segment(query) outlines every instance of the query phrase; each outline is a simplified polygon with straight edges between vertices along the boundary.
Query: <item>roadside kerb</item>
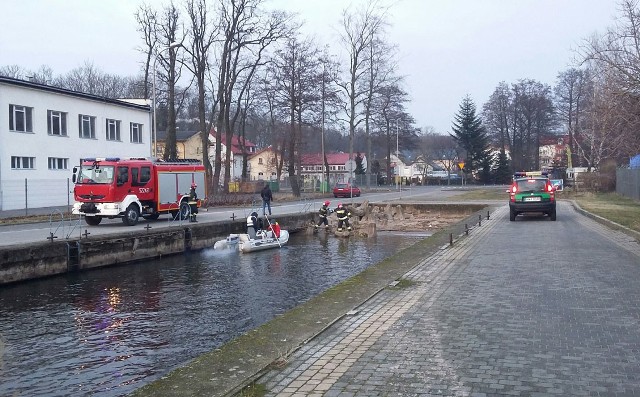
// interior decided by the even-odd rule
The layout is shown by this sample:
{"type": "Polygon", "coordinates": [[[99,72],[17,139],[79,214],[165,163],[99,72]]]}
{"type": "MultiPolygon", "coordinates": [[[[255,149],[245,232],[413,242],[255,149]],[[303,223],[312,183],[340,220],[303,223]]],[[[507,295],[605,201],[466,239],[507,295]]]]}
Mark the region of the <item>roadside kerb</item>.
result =
{"type": "Polygon", "coordinates": [[[586,216],[612,229],[618,230],[623,232],[626,234],[631,236],[640,241],[640,233],[625,226],[617,223],[605,218],[589,212],[581,208],[578,203],[574,200],[570,200],[571,203],[575,210],[581,214],[586,216]]]}

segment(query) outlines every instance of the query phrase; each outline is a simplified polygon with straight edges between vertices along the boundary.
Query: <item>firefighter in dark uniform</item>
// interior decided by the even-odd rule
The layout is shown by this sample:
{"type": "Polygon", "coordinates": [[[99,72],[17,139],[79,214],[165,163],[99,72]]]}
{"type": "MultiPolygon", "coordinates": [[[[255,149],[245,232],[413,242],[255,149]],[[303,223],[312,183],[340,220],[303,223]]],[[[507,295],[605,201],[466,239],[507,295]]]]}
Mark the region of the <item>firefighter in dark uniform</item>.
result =
{"type": "Polygon", "coordinates": [[[198,199],[196,191],[197,185],[196,183],[192,183],[191,186],[189,194],[189,201],[188,203],[190,207],[190,222],[197,222],[196,219],[196,215],[198,212],[198,199]]]}
{"type": "Polygon", "coordinates": [[[316,230],[321,224],[324,224],[327,230],[329,226],[327,217],[331,212],[332,211],[328,208],[330,204],[330,201],[325,201],[319,210],[319,220],[317,224],[313,226],[316,230]]]}
{"type": "Polygon", "coordinates": [[[340,203],[337,208],[335,212],[337,216],[338,220],[338,226],[337,231],[340,232],[343,230],[343,224],[346,225],[348,231],[351,231],[352,229],[349,223],[349,219],[351,215],[351,213],[340,203]]]}

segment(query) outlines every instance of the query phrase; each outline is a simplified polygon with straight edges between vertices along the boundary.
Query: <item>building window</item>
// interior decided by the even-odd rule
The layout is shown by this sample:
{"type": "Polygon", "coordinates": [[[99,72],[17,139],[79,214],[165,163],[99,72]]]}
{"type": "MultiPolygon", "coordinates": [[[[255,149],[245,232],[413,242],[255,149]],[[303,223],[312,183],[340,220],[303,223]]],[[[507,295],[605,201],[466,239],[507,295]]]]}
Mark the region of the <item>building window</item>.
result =
{"type": "Polygon", "coordinates": [[[142,143],[142,124],[136,123],[130,123],[130,139],[131,143],[142,143]]]}
{"type": "Polygon", "coordinates": [[[263,159],[262,158],[258,158],[258,164],[261,165],[263,164],[263,159]]]}
{"type": "Polygon", "coordinates": [[[120,121],[118,120],[110,119],[106,119],[106,140],[111,141],[120,141],[120,121]]]}
{"type": "Polygon", "coordinates": [[[35,167],[35,157],[12,156],[11,159],[11,168],[14,169],[34,169],[35,167]]]}
{"type": "Polygon", "coordinates": [[[33,132],[32,123],[32,116],[33,108],[19,105],[15,105],[9,104],[9,127],[10,131],[23,132],[33,132]]]}
{"type": "Polygon", "coordinates": [[[68,158],[61,158],[49,157],[48,160],[48,168],[51,170],[68,170],[68,158]]]}
{"type": "Polygon", "coordinates": [[[67,113],[53,110],[47,110],[48,135],[67,136],[67,126],[66,119],[67,113]]]}
{"type": "Polygon", "coordinates": [[[91,139],[95,139],[95,117],[93,116],[84,115],[80,114],[79,117],[79,134],[80,138],[91,139]]]}

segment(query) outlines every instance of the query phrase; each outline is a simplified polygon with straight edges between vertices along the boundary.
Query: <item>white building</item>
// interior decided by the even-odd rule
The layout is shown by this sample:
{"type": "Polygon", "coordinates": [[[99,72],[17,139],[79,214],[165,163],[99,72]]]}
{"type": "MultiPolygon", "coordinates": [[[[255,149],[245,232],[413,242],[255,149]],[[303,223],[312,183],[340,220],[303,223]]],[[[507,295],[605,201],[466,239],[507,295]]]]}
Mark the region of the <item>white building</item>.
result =
{"type": "Polygon", "coordinates": [[[148,105],[124,100],[116,100],[11,78],[0,76],[0,210],[19,209],[66,205],[73,202],[71,177],[73,167],[79,163],[81,158],[100,157],[149,157],[151,153],[151,110],[148,105]]]}

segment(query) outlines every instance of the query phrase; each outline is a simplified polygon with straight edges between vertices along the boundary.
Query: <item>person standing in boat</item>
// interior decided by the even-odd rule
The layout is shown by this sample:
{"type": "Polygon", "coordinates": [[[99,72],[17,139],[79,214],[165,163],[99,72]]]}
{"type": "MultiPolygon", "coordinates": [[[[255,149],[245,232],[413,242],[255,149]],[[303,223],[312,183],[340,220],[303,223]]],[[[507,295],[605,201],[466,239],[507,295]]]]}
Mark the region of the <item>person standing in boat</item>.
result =
{"type": "Polygon", "coordinates": [[[348,231],[351,231],[352,229],[349,223],[349,218],[351,217],[351,213],[340,203],[337,208],[336,213],[338,220],[338,226],[337,231],[340,232],[343,230],[343,224],[346,226],[348,231]]]}
{"type": "Polygon", "coordinates": [[[256,237],[257,232],[259,228],[258,217],[258,213],[254,211],[247,218],[246,227],[247,225],[247,234],[249,235],[250,239],[255,239],[256,237]]]}
{"type": "Polygon", "coordinates": [[[319,210],[319,219],[318,223],[313,227],[317,230],[319,226],[323,224],[325,225],[325,229],[328,229],[329,226],[327,217],[331,212],[330,208],[329,210],[330,201],[325,201],[319,210]]]}

